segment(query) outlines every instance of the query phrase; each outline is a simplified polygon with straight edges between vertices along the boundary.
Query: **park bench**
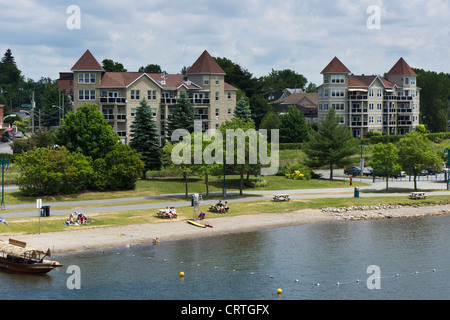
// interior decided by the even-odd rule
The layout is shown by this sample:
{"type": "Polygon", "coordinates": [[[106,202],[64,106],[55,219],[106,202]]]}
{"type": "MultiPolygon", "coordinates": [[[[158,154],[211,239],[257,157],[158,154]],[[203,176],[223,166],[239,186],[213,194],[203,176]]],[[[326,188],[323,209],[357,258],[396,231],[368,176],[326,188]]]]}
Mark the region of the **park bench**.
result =
{"type": "Polygon", "coordinates": [[[408,196],[412,199],[418,199],[423,198],[424,200],[427,196],[425,192],[413,192],[408,196]]]}
{"type": "Polygon", "coordinates": [[[273,198],[274,201],[281,201],[279,200],[289,201],[290,199],[289,195],[287,194],[277,194],[279,195],[274,195],[273,198]]]}

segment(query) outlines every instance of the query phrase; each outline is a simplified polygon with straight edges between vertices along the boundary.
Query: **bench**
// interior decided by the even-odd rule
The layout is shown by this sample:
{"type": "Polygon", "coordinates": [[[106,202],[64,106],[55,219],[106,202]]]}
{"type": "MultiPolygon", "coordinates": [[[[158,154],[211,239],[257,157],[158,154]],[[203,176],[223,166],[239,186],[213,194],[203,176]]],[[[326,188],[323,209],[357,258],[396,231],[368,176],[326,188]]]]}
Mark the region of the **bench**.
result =
{"type": "Polygon", "coordinates": [[[158,217],[165,218],[171,218],[169,219],[175,218],[175,219],[177,218],[177,214],[176,213],[174,214],[167,213],[166,214],[165,209],[159,209],[156,214],[157,214],[158,217]]]}
{"type": "Polygon", "coordinates": [[[289,195],[287,194],[277,194],[279,195],[274,195],[273,198],[274,201],[281,201],[279,200],[289,201],[290,199],[289,195]]]}
{"type": "Polygon", "coordinates": [[[424,200],[427,196],[425,192],[413,192],[408,196],[412,199],[418,199],[423,198],[424,200]]]}

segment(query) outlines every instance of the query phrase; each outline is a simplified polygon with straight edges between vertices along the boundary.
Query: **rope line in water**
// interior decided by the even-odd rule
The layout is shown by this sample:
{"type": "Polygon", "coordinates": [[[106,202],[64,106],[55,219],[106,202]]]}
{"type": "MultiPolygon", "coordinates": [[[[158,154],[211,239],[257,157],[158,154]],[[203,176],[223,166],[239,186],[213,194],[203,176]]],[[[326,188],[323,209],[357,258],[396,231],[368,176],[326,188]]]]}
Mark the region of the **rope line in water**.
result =
{"type": "MultiPolygon", "coordinates": [[[[218,266],[214,266],[213,268],[216,272],[227,273],[233,273],[241,275],[246,275],[249,277],[263,278],[274,279],[279,279],[285,281],[293,281],[300,284],[306,284],[318,287],[323,284],[320,282],[314,282],[306,280],[301,280],[301,278],[290,278],[283,276],[277,275],[274,273],[271,274],[246,271],[241,271],[237,268],[232,269],[224,268],[218,266]]],[[[421,274],[430,273],[434,273],[450,271],[450,268],[444,268],[438,269],[434,268],[430,270],[420,271],[416,271],[409,273],[397,273],[390,275],[377,277],[377,279],[394,279],[402,277],[417,276],[421,274]]],[[[365,279],[353,279],[355,280],[339,281],[334,282],[334,286],[339,286],[352,284],[365,283],[365,279]]],[[[200,263],[190,263],[186,264],[185,262],[181,261],[177,263],[185,267],[183,269],[190,268],[196,270],[200,269],[205,269],[200,263]]],[[[150,256],[145,259],[149,262],[169,263],[168,258],[162,259],[154,259],[150,256]]],[[[131,258],[135,259],[136,255],[132,253],[131,258]]],[[[182,273],[184,278],[184,270],[180,270],[180,274],[182,273]]],[[[326,285],[331,281],[325,281],[326,285]]],[[[118,257],[120,254],[118,251],[117,253],[118,257]]],[[[206,269],[211,269],[211,267],[207,267],[206,269]]]]}

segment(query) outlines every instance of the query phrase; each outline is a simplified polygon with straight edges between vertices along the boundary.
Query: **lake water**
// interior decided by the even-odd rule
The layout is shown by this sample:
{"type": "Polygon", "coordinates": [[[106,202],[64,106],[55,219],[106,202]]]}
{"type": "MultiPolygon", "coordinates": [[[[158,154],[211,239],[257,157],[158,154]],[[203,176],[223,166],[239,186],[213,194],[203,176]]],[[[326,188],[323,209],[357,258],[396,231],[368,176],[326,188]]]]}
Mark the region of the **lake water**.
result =
{"type": "Polygon", "coordinates": [[[41,276],[20,275],[0,272],[0,300],[33,299],[87,299],[126,300],[130,299],[169,300],[237,300],[382,299],[450,299],[450,215],[433,217],[325,223],[278,228],[245,233],[187,240],[161,242],[158,246],[148,245],[56,257],[65,267],[41,276]],[[66,272],[69,265],[79,266],[81,289],[67,289],[67,279],[73,275],[66,272]],[[379,279],[374,272],[367,273],[367,268],[372,265],[379,266],[379,279]],[[372,276],[370,283],[380,285],[380,289],[368,289],[367,281],[372,276]],[[277,294],[278,287],[283,290],[282,296],[277,294]],[[180,278],[179,273],[184,272],[184,278],[180,278]]]}

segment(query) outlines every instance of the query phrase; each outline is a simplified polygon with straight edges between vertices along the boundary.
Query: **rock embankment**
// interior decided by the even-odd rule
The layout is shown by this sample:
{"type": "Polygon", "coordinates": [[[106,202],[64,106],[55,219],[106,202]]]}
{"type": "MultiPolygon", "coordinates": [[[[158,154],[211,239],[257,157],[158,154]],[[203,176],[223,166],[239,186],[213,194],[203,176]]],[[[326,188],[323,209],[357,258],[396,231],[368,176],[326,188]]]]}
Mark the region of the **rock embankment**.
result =
{"type": "Polygon", "coordinates": [[[411,205],[401,205],[379,204],[378,205],[366,206],[337,207],[328,207],[321,210],[324,213],[330,214],[338,219],[347,220],[361,220],[378,219],[400,217],[411,217],[426,216],[446,214],[450,213],[450,208],[448,206],[438,206],[432,207],[419,204],[411,205]]]}

